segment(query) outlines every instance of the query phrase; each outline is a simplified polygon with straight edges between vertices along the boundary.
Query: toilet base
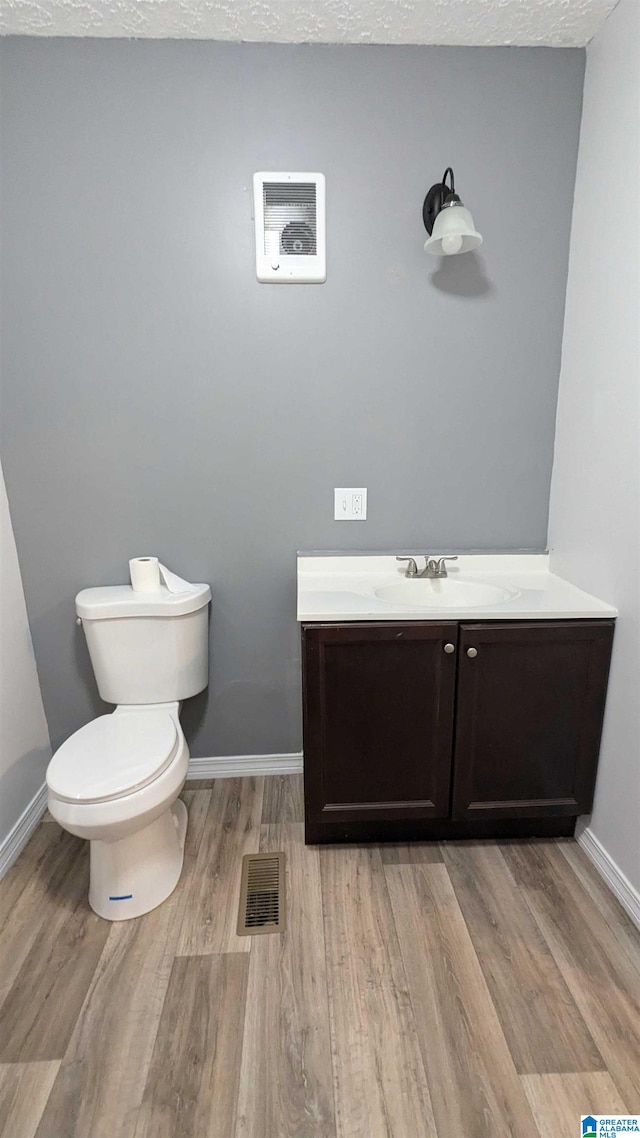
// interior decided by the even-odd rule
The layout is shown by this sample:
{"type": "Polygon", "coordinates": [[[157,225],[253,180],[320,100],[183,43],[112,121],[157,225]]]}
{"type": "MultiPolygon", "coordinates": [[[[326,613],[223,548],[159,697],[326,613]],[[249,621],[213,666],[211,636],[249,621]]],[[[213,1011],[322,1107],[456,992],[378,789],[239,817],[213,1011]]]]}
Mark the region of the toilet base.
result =
{"type": "Polygon", "coordinates": [[[177,799],[166,811],[146,827],[114,842],[95,840],[90,841],[90,876],[89,899],[90,906],[99,916],[112,921],[126,920],[140,916],[157,907],[172,893],[181,875],[188,818],[186,805],[177,799]]]}

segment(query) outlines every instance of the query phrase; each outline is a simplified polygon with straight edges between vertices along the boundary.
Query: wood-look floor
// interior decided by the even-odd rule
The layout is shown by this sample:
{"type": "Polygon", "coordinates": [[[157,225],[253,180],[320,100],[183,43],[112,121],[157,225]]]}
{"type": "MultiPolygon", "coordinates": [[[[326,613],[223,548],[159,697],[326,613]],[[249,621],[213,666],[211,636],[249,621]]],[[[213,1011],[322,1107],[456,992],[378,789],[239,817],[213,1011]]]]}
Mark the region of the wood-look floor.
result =
{"type": "Polygon", "coordinates": [[[0,887],[0,1137],[5,1138],[487,1138],[555,1138],[578,1133],[579,1114],[640,1113],[640,936],[573,841],[304,847],[300,776],[189,783],[183,796],[190,815],[184,871],[179,886],[165,904],[139,920],[112,924],[94,915],[87,904],[88,847],[45,818],[0,887]],[[287,932],[239,939],[235,927],[242,854],[281,849],[287,851],[287,932]]]}

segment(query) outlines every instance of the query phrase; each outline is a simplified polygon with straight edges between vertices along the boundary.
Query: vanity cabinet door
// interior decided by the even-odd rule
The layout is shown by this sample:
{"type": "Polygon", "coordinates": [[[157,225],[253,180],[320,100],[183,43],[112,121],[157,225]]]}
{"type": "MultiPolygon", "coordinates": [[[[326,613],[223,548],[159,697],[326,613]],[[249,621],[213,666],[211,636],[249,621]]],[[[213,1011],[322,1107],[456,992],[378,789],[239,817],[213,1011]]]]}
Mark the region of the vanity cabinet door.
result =
{"type": "Polygon", "coordinates": [[[363,822],[446,818],[449,813],[457,634],[457,623],[409,622],[303,626],[304,769],[307,840],[321,840],[322,823],[363,822]]]}
{"type": "Polygon", "coordinates": [[[576,815],[590,811],[592,804],[614,626],[614,621],[570,621],[501,624],[462,624],[460,629],[453,804],[453,818],[471,820],[576,815]]]}

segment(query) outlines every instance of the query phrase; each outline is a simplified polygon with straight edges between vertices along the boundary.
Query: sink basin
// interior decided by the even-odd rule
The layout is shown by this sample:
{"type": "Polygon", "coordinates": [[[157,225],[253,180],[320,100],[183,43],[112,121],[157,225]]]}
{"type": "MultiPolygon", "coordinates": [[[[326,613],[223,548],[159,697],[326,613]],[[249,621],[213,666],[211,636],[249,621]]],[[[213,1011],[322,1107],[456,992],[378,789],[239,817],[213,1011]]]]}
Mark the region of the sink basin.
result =
{"type": "Polygon", "coordinates": [[[395,584],[381,587],[375,590],[375,596],[380,600],[412,609],[417,608],[460,608],[493,606],[517,596],[517,590],[510,589],[485,583],[447,578],[438,579],[418,578],[416,579],[405,579],[395,584]]]}

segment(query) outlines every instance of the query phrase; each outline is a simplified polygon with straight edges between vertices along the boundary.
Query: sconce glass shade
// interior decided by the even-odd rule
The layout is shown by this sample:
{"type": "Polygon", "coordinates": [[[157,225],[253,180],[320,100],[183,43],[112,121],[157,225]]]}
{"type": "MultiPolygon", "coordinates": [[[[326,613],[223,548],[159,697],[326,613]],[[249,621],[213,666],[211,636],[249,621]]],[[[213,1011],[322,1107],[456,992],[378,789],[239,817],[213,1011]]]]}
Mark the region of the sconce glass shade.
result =
{"type": "Polygon", "coordinates": [[[444,206],[438,214],[433,225],[433,229],[424,246],[425,251],[438,256],[459,254],[476,249],[482,245],[483,239],[481,235],[475,228],[472,216],[468,209],[460,203],[453,202],[444,206]]]}

